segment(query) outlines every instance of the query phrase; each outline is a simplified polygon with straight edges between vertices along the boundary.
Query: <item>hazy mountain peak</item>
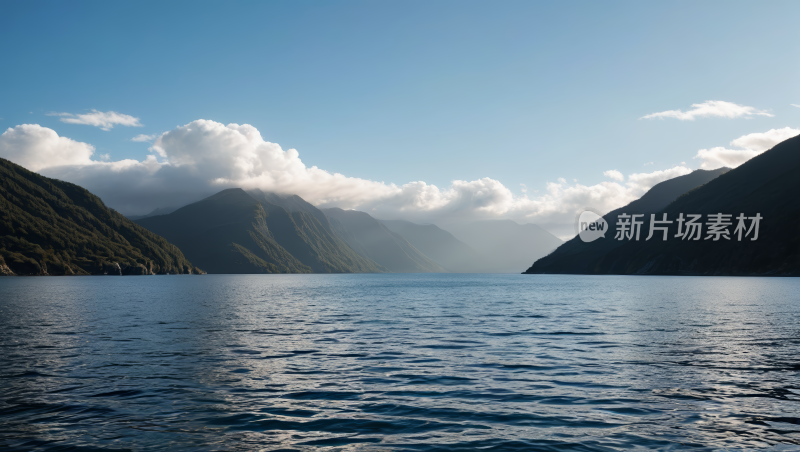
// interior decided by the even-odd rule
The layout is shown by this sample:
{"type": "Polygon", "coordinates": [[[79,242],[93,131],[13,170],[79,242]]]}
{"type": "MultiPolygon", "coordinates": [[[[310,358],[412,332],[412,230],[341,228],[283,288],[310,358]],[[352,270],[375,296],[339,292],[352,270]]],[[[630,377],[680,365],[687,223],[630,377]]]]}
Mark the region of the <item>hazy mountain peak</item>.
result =
{"type": "Polygon", "coordinates": [[[418,250],[431,259],[446,269],[453,272],[469,272],[467,273],[487,271],[481,267],[481,259],[478,253],[467,245],[457,239],[450,233],[433,224],[418,224],[403,220],[378,220],[389,230],[400,235],[418,250]]]}
{"type": "Polygon", "coordinates": [[[356,252],[374,261],[393,272],[445,272],[444,268],[419,251],[402,236],[393,232],[380,222],[367,213],[353,210],[344,210],[340,208],[323,209],[324,214],[328,216],[334,229],[356,252]]]}

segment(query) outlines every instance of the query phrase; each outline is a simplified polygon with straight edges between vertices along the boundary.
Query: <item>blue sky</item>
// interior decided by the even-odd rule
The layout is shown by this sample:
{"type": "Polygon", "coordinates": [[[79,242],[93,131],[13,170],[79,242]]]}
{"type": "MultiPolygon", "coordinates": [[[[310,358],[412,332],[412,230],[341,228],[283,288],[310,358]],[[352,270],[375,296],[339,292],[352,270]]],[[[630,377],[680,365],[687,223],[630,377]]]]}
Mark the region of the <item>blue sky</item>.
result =
{"type": "Polygon", "coordinates": [[[682,162],[695,169],[700,163],[692,159],[699,149],[725,146],[742,135],[800,124],[800,71],[800,36],[797,29],[799,2],[515,2],[423,1],[177,2],[25,2],[4,2],[0,28],[4,64],[0,76],[0,128],[37,123],[73,140],[89,143],[112,160],[145,158],[150,144],[130,141],[137,134],[159,134],[198,119],[255,126],[266,140],[298,150],[303,163],[354,177],[400,184],[418,180],[445,187],[453,180],[496,179],[515,192],[522,183],[534,191],[561,177],[590,185],[604,179],[602,172],[613,168],[625,174],[667,168],[682,162]],[[767,111],[774,116],[752,116],[739,118],[639,119],[649,113],[680,109],[709,100],[720,100],[767,111]],[[49,112],[84,113],[92,109],[136,116],[144,127],[115,127],[108,131],[85,125],[63,123],[49,112]]]}

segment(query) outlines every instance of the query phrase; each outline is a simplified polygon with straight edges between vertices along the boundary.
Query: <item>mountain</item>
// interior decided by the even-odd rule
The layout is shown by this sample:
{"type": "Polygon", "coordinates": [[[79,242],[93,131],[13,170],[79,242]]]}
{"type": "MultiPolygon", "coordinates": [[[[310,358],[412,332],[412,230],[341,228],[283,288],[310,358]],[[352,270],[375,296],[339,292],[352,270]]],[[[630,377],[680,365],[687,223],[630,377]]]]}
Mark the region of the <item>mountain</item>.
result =
{"type": "Polygon", "coordinates": [[[147,214],[143,215],[126,215],[126,217],[133,221],[141,219],[159,215],[165,215],[173,212],[179,208],[177,207],[166,207],[164,208],[157,208],[147,214]]]}
{"type": "Polygon", "coordinates": [[[676,199],[691,190],[707,183],[723,174],[731,170],[728,168],[724,167],[714,170],[706,170],[698,169],[689,174],[673,178],[662,182],[654,186],[640,198],[630,203],[624,207],[611,212],[615,213],[614,220],[616,222],[616,212],[621,213],[626,210],[635,212],[648,213],[652,213],[660,211],[676,199]]]}
{"type": "Polygon", "coordinates": [[[195,262],[202,262],[209,273],[259,273],[366,272],[381,271],[378,266],[358,255],[311,214],[300,212],[290,213],[284,208],[250,194],[239,188],[224,190],[208,198],[181,208],[169,214],[145,218],[137,221],[141,225],[172,240],[195,262]]]}
{"type": "MultiPolygon", "coordinates": [[[[593,257],[584,265],[585,273],[603,274],[714,275],[746,276],[751,275],[800,275],[800,202],[796,201],[800,189],[800,136],[787,140],[736,168],[684,194],[656,213],[659,220],[664,212],[673,223],[669,225],[668,240],[624,240],[623,244],[600,256],[593,257]],[[680,214],[701,214],[703,226],[700,240],[684,240],[675,237],[678,227],[676,220],[680,214]],[[713,221],[709,214],[730,214],[729,239],[721,237],[715,241],[708,223],[713,221]],[[741,242],[735,230],[740,222],[735,218],[742,214],[748,218],[760,217],[758,238],[753,242],[754,230],[749,235],[743,230],[741,242]]],[[[536,262],[527,273],[550,273],[557,268],[549,262],[536,262]]],[[[745,220],[744,227],[749,230],[754,220],[745,220]]],[[[647,233],[648,217],[642,232],[647,233]]],[[[608,225],[615,228],[616,218],[608,225]]],[[[583,255],[575,255],[572,259],[582,259],[583,255]]]]}
{"type": "Polygon", "coordinates": [[[415,248],[432,260],[451,272],[481,272],[481,257],[475,250],[457,239],[450,233],[432,224],[422,225],[402,220],[378,220],[391,231],[402,236],[415,248]]]}
{"type": "Polygon", "coordinates": [[[333,208],[322,210],[329,219],[334,231],[347,242],[350,247],[362,256],[372,260],[392,272],[404,273],[427,272],[445,272],[446,270],[419,251],[400,235],[391,231],[381,223],[366,213],[357,211],[333,208]]]}
{"type": "Polygon", "coordinates": [[[37,275],[53,275],[187,273],[203,273],[188,261],[181,251],[161,237],[136,224],[122,215],[104,205],[101,199],[77,185],[41,176],[0,157],[0,274],[37,275]]]}
{"type": "Polygon", "coordinates": [[[522,225],[510,220],[487,220],[470,223],[446,226],[447,230],[453,234],[456,238],[470,246],[481,256],[479,262],[479,272],[496,273],[520,273],[521,269],[528,268],[535,259],[545,255],[563,243],[560,239],[535,224],[526,224],[522,225]]]}
{"type": "Polygon", "coordinates": [[[293,256],[275,241],[267,225],[267,213],[260,203],[239,188],[224,190],[212,196],[179,209],[167,215],[160,215],[137,220],[137,223],[152,231],[169,239],[180,248],[195,262],[201,262],[208,273],[307,273],[313,271],[293,256]]]}
{"type": "Polygon", "coordinates": [[[252,196],[268,203],[282,207],[289,212],[304,212],[312,215],[325,227],[330,228],[330,223],[328,218],[322,211],[306,201],[298,195],[280,194],[272,192],[265,192],[258,189],[247,191],[252,196]]]}
{"type": "MultiPolygon", "coordinates": [[[[613,240],[613,234],[607,233],[605,238],[586,243],[576,236],[562,245],[552,253],[538,260],[525,272],[544,273],[567,273],[574,274],[593,273],[592,269],[598,259],[624,244],[624,241],[613,240]]],[[[640,198],[623,207],[610,212],[603,216],[609,227],[613,232],[619,214],[629,213],[645,214],[648,219],[650,214],[659,212],[665,208],[673,201],[685,193],[707,183],[728,172],[730,168],[722,168],[714,171],[696,170],[689,174],[681,176],[659,183],[654,186],[640,198]]]]}
{"type": "Polygon", "coordinates": [[[314,272],[325,273],[373,272],[382,272],[386,269],[357,253],[335,233],[327,216],[320,210],[296,195],[287,195],[283,196],[258,190],[247,192],[262,204],[269,216],[267,222],[274,239],[289,252],[306,265],[310,266],[314,272]]]}

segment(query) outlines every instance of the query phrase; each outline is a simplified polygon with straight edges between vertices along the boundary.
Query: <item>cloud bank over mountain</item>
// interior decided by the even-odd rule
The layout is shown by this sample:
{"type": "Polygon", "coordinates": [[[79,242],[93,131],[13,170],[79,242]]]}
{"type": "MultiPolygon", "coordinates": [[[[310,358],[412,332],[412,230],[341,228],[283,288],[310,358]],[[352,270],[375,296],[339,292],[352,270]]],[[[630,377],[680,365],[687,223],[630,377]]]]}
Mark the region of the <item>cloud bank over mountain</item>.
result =
{"type": "Polygon", "coordinates": [[[6,130],[0,137],[0,156],[7,159],[32,171],[39,171],[44,168],[56,166],[74,165],[81,166],[94,164],[91,158],[95,151],[95,147],[86,143],[78,142],[68,138],[59,136],[54,130],[33,124],[24,124],[6,130]]]}
{"type": "MultiPolygon", "coordinates": [[[[589,206],[602,211],[609,211],[639,197],[655,184],[691,172],[687,166],[681,165],[662,170],[625,176],[615,169],[603,173],[609,180],[593,185],[569,183],[563,178],[547,183],[545,192],[533,195],[529,193],[516,194],[497,180],[486,178],[470,181],[456,180],[444,189],[418,180],[400,185],[351,177],[306,165],[296,149],[283,150],[278,144],[264,140],[258,130],[251,125],[223,124],[208,120],[196,120],[155,137],[150,154],[142,161],[129,159],[111,162],[92,159],[95,147],[60,136],[50,128],[28,124],[10,128],[0,136],[0,155],[44,175],[76,183],[99,195],[110,206],[126,214],[146,213],[157,207],[184,205],[226,188],[234,187],[297,194],[320,207],[337,207],[362,210],[384,219],[400,218],[417,222],[448,222],[494,218],[502,218],[570,228],[576,210],[589,206]]],[[[784,135],[800,132],[787,128],[742,137],[731,143],[758,152],[784,135]]],[[[700,150],[698,157],[703,159],[703,168],[728,157],[713,150],[700,150]]]]}
{"type": "Polygon", "coordinates": [[[711,170],[723,167],[735,168],[750,159],[770,149],[777,144],[800,134],[800,129],[795,129],[788,127],[780,129],[772,129],[763,133],[752,133],[741,137],[730,142],[730,145],[741,149],[728,149],[724,147],[717,147],[709,149],[701,149],[694,158],[702,161],[701,168],[711,170]]]}

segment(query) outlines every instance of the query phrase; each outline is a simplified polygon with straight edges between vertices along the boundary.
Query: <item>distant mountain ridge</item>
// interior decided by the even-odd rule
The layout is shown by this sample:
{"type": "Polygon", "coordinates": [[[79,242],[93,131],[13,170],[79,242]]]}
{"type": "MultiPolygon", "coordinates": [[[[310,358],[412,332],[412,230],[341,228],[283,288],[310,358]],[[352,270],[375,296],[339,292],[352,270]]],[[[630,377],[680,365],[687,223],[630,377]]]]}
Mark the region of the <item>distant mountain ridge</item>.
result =
{"type": "Polygon", "coordinates": [[[615,224],[619,214],[624,213],[648,214],[659,212],[680,196],[715,179],[730,170],[728,167],[714,170],[696,170],[689,174],[667,180],[655,185],[640,198],[603,216],[607,223],[610,231],[605,238],[586,243],[576,236],[559,247],[550,254],[538,260],[524,272],[561,273],[571,273],[575,274],[592,273],[592,267],[596,260],[624,244],[623,241],[613,240],[615,224]]]}
{"type": "Polygon", "coordinates": [[[391,231],[400,235],[418,250],[448,271],[453,272],[475,273],[484,270],[481,266],[481,257],[477,252],[466,244],[457,239],[450,233],[432,224],[422,225],[403,220],[378,220],[391,231]]]}
{"type": "Polygon", "coordinates": [[[400,235],[390,230],[380,222],[364,212],[334,208],[322,210],[329,219],[334,230],[347,242],[350,247],[362,256],[370,259],[392,272],[406,273],[411,272],[447,272],[444,268],[423,254],[400,235]]]}
{"type": "Polygon", "coordinates": [[[172,244],[162,237],[151,232],[104,205],[101,199],[77,185],[41,176],[0,157],[0,275],[15,275],[163,274],[204,273],[197,268],[172,244]]]}
{"type": "Polygon", "coordinates": [[[286,273],[291,272],[304,273],[311,272],[311,268],[303,264],[275,242],[268,230],[266,222],[267,214],[263,208],[257,201],[240,189],[227,189],[203,200],[185,206],[167,215],[160,215],[137,220],[137,223],[152,231],[169,238],[188,255],[197,262],[202,262],[210,273],[286,273]]]}
{"type": "Polygon", "coordinates": [[[162,208],[157,208],[153,210],[149,213],[144,215],[126,215],[126,217],[133,221],[153,216],[161,215],[165,215],[173,212],[179,208],[176,207],[166,207],[162,208]]]}
{"type": "Polygon", "coordinates": [[[282,196],[257,190],[247,192],[261,203],[269,214],[268,223],[272,234],[276,241],[294,256],[311,267],[314,272],[326,273],[359,272],[383,272],[384,268],[365,258],[350,248],[346,242],[336,234],[326,215],[318,209],[298,196],[294,195],[282,196]]]}
{"type": "Polygon", "coordinates": [[[490,220],[446,226],[423,225],[401,220],[377,220],[365,212],[334,208],[321,210],[296,195],[231,188],[181,208],[159,208],[133,222],[105,206],[100,199],[80,187],[33,173],[0,158],[0,213],[0,274],[120,274],[203,273],[193,263],[213,273],[471,272],[515,272],[527,266],[526,273],[754,275],[800,275],[800,205],[793,196],[800,191],[800,137],[791,138],[733,170],[696,171],[655,185],[640,198],[603,216],[612,233],[619,213],[644,214],[643,232],[646,236],[649,214],[666,214],[673,221],[679,213],[710,215],[714,213],[761,215],[764,219],[759,242],[653,241],[613,240],[613,234],[586,244],[577,237],[565,243],[537,225],[504,220],[490,220]]]}
{"type": "Polygon", "coordinates": [[[322,211],[299,196],[288,194],[280,194],[272,192],[265,192],[259,189],[254,189],[247,192],[257,199],[261,199],[269,203],[282,207],[289,212],[304,212],[312,215],[323,225],[331,226],[328,218],[322,211]]]}
{"type": "MultiPolygon", "coordinates": [[[[401,220],[377,220],[364,212],[317,208],[297,195],[281,194],[254,189],[244,192],[262,205],[267,217],[267,239],[274,241],[274,249],[282,249],[315,272],[515,272],[530,264],[532,248],[534,258],[552,249],[561,240],[535,225],[520,225],[511,221],[495,221],[477,222],[460,229],[468,231],[467,236],[486,248],[482,254],[437,225],[421,225],[401,220]],[[337,258],[330,261],[329,256],[345,256],[343,265],[336,264],[337,258]],[[513,255],[511,259],[496,256],[510,250],[513,255]],[[525,242],[521,247],[512,241],[525,242]],[[505,241],[498,246],[498,240],[505,241]]],[[[189,255],[203,263],[213,274],[223,270],[195,253],[195,248],[210,246],[203,241],[191,246],[184,243],[185,234],[162,229],[154,225],[172,221],[169,214],[148,216],[136,221],[179,242],[189,255]]],[[[266,263],[278,265],[274,268],[260,262],[252,272],[304,272],[309,270],[293,265],[271,252],[271,257],[259,257],[266,263]]],[[[249,246],[244,246],[255,256],[260,256],[249,246]]]]}
{"type": "Polygon", "coordinates": [[[326,209],[320,210],[297,195],[281,194],[266,192],[257,189],[247,192],[257,198],[282,207],[293,214],[304,213],[314,216],[324,228],[337,238],[343,241],[344,245],[362,257],[374,263],[380,271],[403,272],[440,272],[446,270],[410,245],[403,236],[392,235],[391,231],[383,229],[379,222],[364,212],[350,211],[341,211],[341,209],[326,209]],[[361,232],[356,233],[354,228],[361,232]]]}
{"type": "Polygon", "coordinates": [[[268,202],[263,192],[248,193],[240,188],[226,189],[208,198],[181,208],[169,214],[145,218],[137,221],[140,225],[170,238],[193,259],[204,264],[210,273],[251,273],[372,272],[381,271],[380,267],[358,255],[330,232],[330,227],[320,223],[314,215],[304,212],[289,212],[282,207],[268,202]]]}

